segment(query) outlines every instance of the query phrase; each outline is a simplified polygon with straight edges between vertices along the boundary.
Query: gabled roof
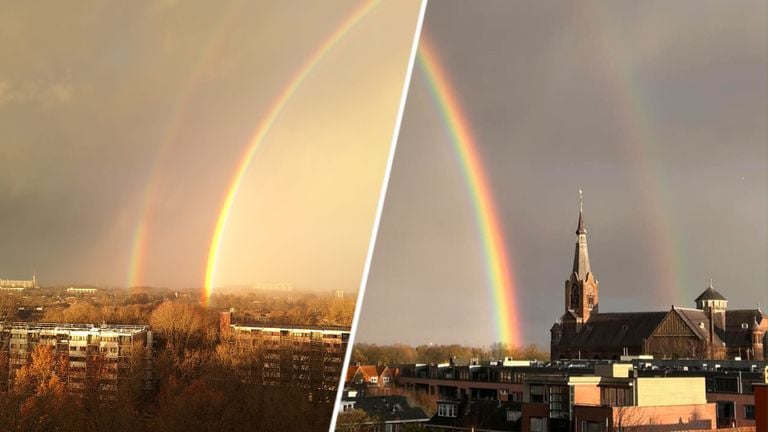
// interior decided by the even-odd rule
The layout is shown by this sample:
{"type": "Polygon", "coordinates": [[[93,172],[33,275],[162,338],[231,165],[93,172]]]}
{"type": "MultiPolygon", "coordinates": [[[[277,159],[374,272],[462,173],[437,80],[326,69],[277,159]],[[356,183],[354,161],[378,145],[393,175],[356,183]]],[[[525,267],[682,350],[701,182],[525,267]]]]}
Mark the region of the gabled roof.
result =
{"type": "MultiPolygon", "coordinates": [[[[709,317],[703,310],[697,309],[673,307],[673,311],[677,313],[694,333],[701,339],[709,341],[710,337],[710,326],[709,317]]],[[[715,331],[715,340],[719,342],[719,334],[715,331]]]]}
{"type": "Polygon", "coordinates": [[[695,302],[710,300],[727,300],[725,297],[711,286],[710,286],[695,299],[695,302]]]}

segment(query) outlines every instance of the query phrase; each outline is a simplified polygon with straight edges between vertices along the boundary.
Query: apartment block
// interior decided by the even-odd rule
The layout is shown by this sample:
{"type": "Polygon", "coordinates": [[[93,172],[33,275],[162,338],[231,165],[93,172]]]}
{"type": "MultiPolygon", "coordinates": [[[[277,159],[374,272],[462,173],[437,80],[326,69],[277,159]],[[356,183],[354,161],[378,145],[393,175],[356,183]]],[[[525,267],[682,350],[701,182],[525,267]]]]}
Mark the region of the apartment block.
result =
{"type": "Polygon", "coordinates": [[[294,387],[306,389],[322,398],[332,398],[341,380],[342,367],[350,334],[350,327],[276,325],[252,323],[233,322],[233,312],[222,312],[220,323],[223,337],[231,343],[240,345],[244,349],[254,347],[254,361],[249,363],[248,370],[241,371],[243,379],[255,384],[294,387]]]}
{"type": "Polygon", "coordinates": [[[17,372],[24,366],[30,364],[33,351],[40,345],[50,346],[56,360],[56,371],[64,381],[71,392],[94,390],[107,397],[116,393],[124,382],[130,381],[148,386],[151,380],[151,359],[152,333],[147,325],[108,325],[16,322],[8,324],[0,324],[0,354],[6,361],[0,363],[0,391],[6,391],[12,388],[17,372]]]}

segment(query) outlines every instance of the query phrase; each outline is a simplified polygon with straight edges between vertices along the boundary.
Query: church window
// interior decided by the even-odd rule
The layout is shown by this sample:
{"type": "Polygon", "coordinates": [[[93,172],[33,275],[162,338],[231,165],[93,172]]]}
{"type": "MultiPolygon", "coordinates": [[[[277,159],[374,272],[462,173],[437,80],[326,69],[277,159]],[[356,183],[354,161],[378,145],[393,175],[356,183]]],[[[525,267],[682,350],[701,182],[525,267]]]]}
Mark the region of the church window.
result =
{"type": "Polygon", "coordinates": [[[570,302],[570,306],[571,310],[578,310],[580,301],[579,294],[579,290],[577,286],[573,286],[571,289],[570,302]]]}

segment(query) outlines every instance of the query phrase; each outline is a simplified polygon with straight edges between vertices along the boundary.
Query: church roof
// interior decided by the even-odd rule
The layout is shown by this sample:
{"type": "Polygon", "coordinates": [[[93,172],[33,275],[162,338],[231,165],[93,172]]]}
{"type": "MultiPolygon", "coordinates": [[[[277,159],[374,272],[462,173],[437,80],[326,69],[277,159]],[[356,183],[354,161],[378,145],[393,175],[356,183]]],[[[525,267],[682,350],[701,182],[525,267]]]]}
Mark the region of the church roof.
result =
{"type": "Polygon", "coordinates": [[[701,294],[695,299],[695,302],[710,300],[726,300],[726,298],[711,286],[710,286],[701,294]]]}
{"type": "Polygon", "coordinates": [[[726,318],[725,343],[729,346],[751,346],[751,334],[754,323],[760,323],[764,317],[762,313],[756,309],[748,309],[746,310],[730,310],[726,311],[726,318]]]}
{"type": "MultiPolygon", "coordinates": [[[[588,249],[586,241],[577,240],[575,247],[573,266],[573,272],[578,280],[584,281],[587,277],[587,274],[591,273],[591,268],[589,260],[588,249]]],[[[577,234],[581,235],[586,233],[586,229],[584,228],[583,215],[583,211],[580,209],[577,234]]]]}
{"type": "Polygon", "coordinates": [[[578,346],[586,349],[604,347],[634,347],[641,346],[644,339],[648,338],[664,318],[668,312],[660,312],[601,313],[593,315],[577,334],[570,338],[569,345],[578,346]]]}

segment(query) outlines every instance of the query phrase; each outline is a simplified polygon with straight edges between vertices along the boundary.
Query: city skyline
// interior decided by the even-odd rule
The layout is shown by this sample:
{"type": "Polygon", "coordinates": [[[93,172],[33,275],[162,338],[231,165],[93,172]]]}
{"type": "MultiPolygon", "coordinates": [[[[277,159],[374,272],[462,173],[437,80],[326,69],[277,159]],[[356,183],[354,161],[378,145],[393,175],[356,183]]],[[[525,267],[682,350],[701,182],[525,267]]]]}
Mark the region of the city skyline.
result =
{"type": "MultiPolygon", "coordinates": [[[[567,6],[532,2],[488,2],[482,9],[456,2],[429,4],[422,39],[430,42],[462,111],[490,186],[509,259],[516,312],[511,319],[522,334],[520,342],[547,345],[551,324],[563,313],[562,290],[570,271],[579,206],[578,189],[584,189],[584,211],[593,270],[601,288],[601,311],[668,310],[671,304],[690,307],[711,279],[735,308],[768,304],[766,262],[768,258],[768,160],[766,146],[766,45],[765,4],[745,3],[738,8],[703,1],[695,18],[686,6],[656,3],[598,2],[567,6]]],[[[475,190],[469,178],[456,142],[456,125],[446,118],[446,108],[436,97],[431,71],[415,68],[359,323],[356,342],[455,343],[486,346],[500,339],[496,288],[489,283],[487,245],[473,206],[475,190]]]]}

